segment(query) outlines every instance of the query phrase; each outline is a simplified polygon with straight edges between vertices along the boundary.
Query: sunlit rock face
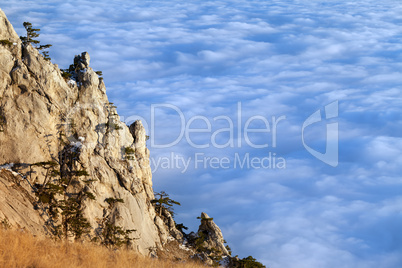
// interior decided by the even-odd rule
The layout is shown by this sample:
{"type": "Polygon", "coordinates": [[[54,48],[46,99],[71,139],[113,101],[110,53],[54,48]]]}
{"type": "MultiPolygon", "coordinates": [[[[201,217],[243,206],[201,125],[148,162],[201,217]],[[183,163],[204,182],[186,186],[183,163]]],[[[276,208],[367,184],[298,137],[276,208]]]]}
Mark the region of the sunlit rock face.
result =
{"type": "Polygon", "coordinates": [[[0,9],[0,40],[9,40],[11,44],[0,44],[0,166],[4,166],[0,175],[0,190],[2,198],[13,196],[17,191],[11,187],[17,180],[25,191],[15,196],[16,202],[3,200],[0,209],[0,217],[7,218],[10,223],[29,230],[36,234],[49,232],[44,227],[45,218],[41,217],[39,210],[26,208],[37,199],[32,188],[35,183],[43,183],[47,174],[39,167],[29,167],[34,163],[59,160],[59,153],[67,146],[77,151],[79,167],[87,171],[89,183],[81,182],[73,186],[72,192],[85,189],[95,195],[95,200],[84,200],[84,214],[91,224],[92,232],[96,232],[100,221],[106,218],[126,230],[135,230],[131,235],[133,248],[147,256],[152,248],[161,248],[168,238],[165,234],[170,232],[165,224],[155,224],[156,216],[154,208],[150,201],[154,198],[152,186],[152,177],[149,161],[149,152],[145,145],[145,130],[140,122],[136,123],[133,132],[121,121],[114,106],[109,102],[103,81],[90,66],[90,57],[87,51],[75,57],[68,77],[62,77],[63,73],[57,66],[48,61],[31,45],[23,46],[18,36],[2,11],[0,9]],[[112,205],[104,201],[109,198],[123,200],[112,205]],[[17,173],[11,173],[10,162],[17,173]],[[132,148],[135,153],[131,154],[128,148],[132,148]]]}

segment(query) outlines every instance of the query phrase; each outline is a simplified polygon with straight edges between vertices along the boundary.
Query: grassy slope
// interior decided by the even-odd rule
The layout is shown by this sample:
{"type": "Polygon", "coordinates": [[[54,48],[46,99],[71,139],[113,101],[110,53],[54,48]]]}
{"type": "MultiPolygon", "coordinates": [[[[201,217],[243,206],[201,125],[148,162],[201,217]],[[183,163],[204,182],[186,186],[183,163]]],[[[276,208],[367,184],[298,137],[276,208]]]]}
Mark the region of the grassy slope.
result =
{"type": "Polygon", "coordinates": [[[186,268],[200,268],[205,266],[189,263],[176,263],[148,258],[139,255],[132,251],[122,250],[115,251],[96,245],[89,243],[66,243],[58,241],[54,241],[48,238],[38,238],[23,232],[12,230],[6,230],[0,227],[0,267],[26,267],[37,268],[78,267],[94,267],[98,268],[117,267],[165,268],[175,267],[186,268]]]}

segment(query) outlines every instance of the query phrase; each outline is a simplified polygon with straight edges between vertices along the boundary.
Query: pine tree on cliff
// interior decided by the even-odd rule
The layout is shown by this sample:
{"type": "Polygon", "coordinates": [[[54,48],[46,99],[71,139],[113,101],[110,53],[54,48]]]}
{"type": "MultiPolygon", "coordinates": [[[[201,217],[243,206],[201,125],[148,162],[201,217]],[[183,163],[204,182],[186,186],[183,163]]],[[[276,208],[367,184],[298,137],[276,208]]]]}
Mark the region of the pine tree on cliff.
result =
{"type": "MultiPolygon", "coordinates": [[[[39,45],[40,41],[35,39],[38,38],[40,34],[38,32],[41,30],[37,28],[33,28],[32,24],[29,22],[24,22],[23,25],[26,30],[27,34],[25,38],[25,36],[20,36],[20,38],[25,47],[26,46],[30,44],[32,44],[39,45]]],[[[45,45],[35,46],[36,49],[41,50],[46,49],[52,46],[53,45],[47,44],[45,45]]],[[[46,61],[51,59],[49,56],[48,51],[43,51],[42,53],[46,61]]]]}
{"type": "Polygon", "coordinates": [[[23,25],[26,30],[27,34],[27,36],[26,37],[22,36],[20,38],[22,41],[24,45],[34,44],[38,44],[41,42],[39,41],[34,39],[38,37],[41,34],[37,33],[41,30],[39,29],[33,28],[32,24],[29,22],[24,22],[23,25]]]}
{"type": "Polygon", "coordinates": [[[156,210],[159,215],[160,216],[161,216],[163,211],[165,210],[171,214],[173,216],[174,213],[173,210],[172,206],[175,205],[181,205],[180,203],[169,198],[169,196],[166,192],[162,191],[159,193],[155,193],[155,196],[159,197],[150,201],[152,202],[150,203],[154,204],[156,210]]]}

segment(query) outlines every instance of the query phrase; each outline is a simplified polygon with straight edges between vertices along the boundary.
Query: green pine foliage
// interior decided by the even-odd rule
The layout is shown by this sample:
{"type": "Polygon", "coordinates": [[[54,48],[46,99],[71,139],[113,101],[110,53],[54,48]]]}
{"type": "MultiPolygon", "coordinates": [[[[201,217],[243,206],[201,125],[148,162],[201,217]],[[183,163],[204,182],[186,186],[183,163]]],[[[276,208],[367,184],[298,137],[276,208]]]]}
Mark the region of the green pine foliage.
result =
{"type": "Polygon", "coordinates": [[[6,217],[4,218],[0,221],[0,227],[4,229],[10,229],[12,226],[9,222],[7,218],[6,217]]]}
{"type": "Polygon", "coordinates": [[[90,225],[88,221],[84,216],[82,212],[82,203],[84,199],[81,194],[76,194],[78,195],[73,195],[63,200],[59,200],[58,206],[62,211],[61,216],[62,214],[62,221],[61,225],[63,229],[62,228],[65,238],[66,238],[70,235],[74,236],[76,239],[80,239],[84,234],[89,234],[90,230],[90,225]]]}
{"type": "Polygon", "coordinates": [[[61,69],[61,74],[65,81],[68,81],[72,76],[72,75],[69,70],[70,69],[61,69]]]}
{"type": "Polygon", "coordinates": [[[202,221],[211,221],[214,219],[212,218],[198,217],[196,218],[199,219],[202,221]]]}
{"type": "Polygon", "coordinates": [[[120,130],[123,129],[119,124],[116,118],[118,115],[116,112],[116,110],[117,106],[116,106],[111,102],[105,104],[107,112],[107,118],[108,120],[106,124],[106,132],[105,134],[107,135],[112,132],[116,130],[120,130]]]}
{"type": "Polygon", "coordinates": [[[135,149],[134,149],[130,147],[125,147],[124,149],[124,153],[125,159],[129,160],[133,160],[135,159],[134,157],[135,149]]]}
{"type": "Polygon", "coordinates": [[[119,124],[115,123],[112,124],[112,125],[114,129],[115,130],[119,130],[123,129],[119,124]]]}
{"type": "MultiPolygon", "coordinates": [[[[32,24],[29,22],[24,22],[23,25],[26,31],[26,36],[20,36],[20,38],[24,46],[31,45],[29,44],[38,45],[34,47],[39,51],[44,50],[49,48],[53,45],[48,44],[44,45],[39,45],[40,41],[35,38],[38,38],[40,34],[39,33],[40,29],[38,28],[33,28],[32,24]]],[[[42,54],[45,60],[50,61],[51,59],[48,51],[42,51],[42,54]]]]}
{"type": "Polygon", "coordinates": [[[232,254],[232,250],[229,245],[228,245],[226,240],[224,240],[224,244],[226,244],[225,247],[231,257],[232,254]]]}
{"type": "Polygon", "coordinates": [[[106,247],[111,248],[117,249],[125,245],[128,248],[132,240],[140,238],[132,238],[132,233],[137,230],[131,229],[127,230],[113,223],[111,219],[111,215],[112,211],[117,203],[124,203],[124,200],[119,198],[106,198],[105,202],[109,204],[109,206],[106,212],[97,229],[97,236],[91,241],[98,242],[106,247]]]}
{"type": "MultiPolygon", "coordinates": [[[[57,237],[62,238],[74,237],[76,239],[82,238],[90,233],[91,227],[88,221],[83,214],[84,204],[85,200],[95,200],[94,194],[90,192],[86,182],[81,178],[89,177],[88,173],[79,161],[80,149],[70,144],[66,139],[64,133],[59,131],[59,145],[61,149],[58,155],[58,158],[50,161],[44,161],[35,163],[30,166],[30,177],[33,173],[33,168],[42,170],[42,174],[44,177],[43,182],[35,184],[37,199],[36,208],[41,208],[47,213],[48,217],[47,225],[57,237]]],[[[74,124],[72,121],[68,124],[74,124]]]]}
{"type": "Polygon", "coordinates": [[[0,40],[0,45],[10,47],[14,44],[12,42],[6,39],[2,39],[4,40],[0,40]]]}
{"type": "Polygon", "coordinates": [[[111,206],[112,206],[117,203],[124,203],[124,200],[119,198],[106,198],[105,201],[107,203],[111,206]]]}
{"type": "Polygon", "coordinates": [[[204,241],[206,241],[206,234],[203,232],[198,232],[197,238],[196,238],[194,242],[195,248],[197,252],[205,252],[208,250],[202,245],[204,245],[204,241]]]}
{"type": "Polygon", "coordinates": [[[132,229],[128,230],[126,230],[121,227],[114,224],[108,219],[104,219],[101,225],[101,234],[99,238],[101,244],[109,248],[119,248],[125,245],[127,247],[129,246],[131,241],[135,239],[131,237],[131,233],[135,232],[137,230],[132,229]]]}
{"type": "Polygon", "coordinates": [[[102,75],[103,77],[103,75],[102,71],[95,71],[95,72],[98,76],[100,81],[104,80],[103,79],[102,75]]]}
{"type": "Polygon", "coordinates": [[[135,153],[135,149],[134,149],[130,147],[125,147],[125,154],[130,155],[131,153],[131,155],[135,153]]]}
{"type": "Polygon", "coordinates": [[[188,230],[188,227],[184,226],[184,224],[182,223],[178,224],[175,225],[175,226],[177,230],[178,230],[184,235],[186,235],[184,231],[184,230],[188,230]]]}
{"type": "Polygon", "coordinates": [[[49,52],[47,51],[43,51],[42,54],[44,58],[46,61],[50,61],[51,59],[49,55],[49,52]]]}
{"type": "Polygon", "coordinates": [[[173,216],[174,214],[173,210],[173,205],[181,205],[180,203],[169,198],[169,196],[166,192],[162,191],[159,193],[155,193],[156,199],[151,200],[151,202],[154,206],[156,211],[159,215],[160,216],[162,215],[163,211],[167,211],[168,212],[173,216]]]}
{"type": "Polygon", "coordinates": [[[41,30],[37,28],[33,28],[32,24],[29,22],[24,22],[23,25],[26,30],[27,34],[27,36],[26,37],[22,36],[20,38],[24,45],[34,44],[38,44],[41,42],[35,39],[36,38],[41,34],[37,33],[41,30]]]}
{"type": "Polygon", "coordinates": [[[239,260],[235,260],[234,263],[234,267],[243,268],[267,268],[263,264],[259,262],[254,258],[252,256],[248,256],[248,257],[239,260]]]}

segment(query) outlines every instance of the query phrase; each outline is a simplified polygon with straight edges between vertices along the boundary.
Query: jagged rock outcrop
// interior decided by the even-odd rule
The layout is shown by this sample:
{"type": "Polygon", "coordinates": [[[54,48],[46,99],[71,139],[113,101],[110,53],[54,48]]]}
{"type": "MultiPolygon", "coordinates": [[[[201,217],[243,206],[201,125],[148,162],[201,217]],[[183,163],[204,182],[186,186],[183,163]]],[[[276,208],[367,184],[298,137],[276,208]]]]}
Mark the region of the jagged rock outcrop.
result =
{"type": "Polygon", "coordinates": [[[225,245],[225,241],[223,237],[222,233],[219,227],[214,223],[213,218],[210,218],[206,213],[202,212],[201,215],[200,220],[201,218],[201,223],[199,227],[198,234],[203,234],[204,236],[204,241],[202,245],[204,247],[210,250],[212,249],[218,252],[221,256],[229,255],[229,253],[225,245]]]}
{"type": "Polygon", "coordinates": [[[195,249],[195,253],[191,258],[197,261],[200,261],[208,265],[213,266],[234,267],[233,262],[234,259],[231,255],[230,248],[224,244],[227,242],[224,239],[221,231],[219,227],[214,223],[213,218],[209,217],[206,213],[202,212],[199,218],[201,222],[197,233],[192,232],[186,236],[188,243],[195,249]]]}
{"type": "Polygon", "coordinates": [[[14,163],[13,169],[18,171],[21,175],[11,175],[10,171],[2,170],[0,174],[0,191],[3,200],[0,209],[0,217],[7,218],[10,223],[14,223],[35,233],[45,233],[43,214],[29,206],[30,200],[38,198],[29,184],[43,184],[46,179],[46,171],[33,163],[52,161],[59,163],[60,153],[70,149],[79,154],[75,164],[90,175],[87,183],[81,182],[71,187],[70,191],[80,191],[84,189],[94,195],[95,200],[85,199],[82,205],[85,216],[95,232],[101,221],[106,218],[116,225],[126,230],[136,230],[132,234],[132,246],[144,255],[148,255],[151,249],[162,249],[168,238],[165,234],[169,234],[169,227],[164,224],[155,224],[156,216],[154,208],[150,202],[154,197],[152,186],[152,177],[149,161],[149,152],[145,145],[145,131],[140,121],[136,122],[132,132],[120,119],[115,108],[108,100],[104,83],[89,65],[90,61],[89,54],[85,52],[75,57],[70,78],[65,79],[57,65],[45,60],[38,50],[30,45],[23,46],[4,13],[0,9],[0,40],[9,40],[13,45],[0,44],[0,165],[14,163]],[[11,185],[13,180],[19,180],[20,185],[25,193],[18,195],[11,185]],[[13,195],[18,196],[14,213],[12,201],[3,201],[13,195]],[[108,200],[123,200],[111,206],[108,200]],[[131,154],[130,148],[136,152],[131,154]]]}

